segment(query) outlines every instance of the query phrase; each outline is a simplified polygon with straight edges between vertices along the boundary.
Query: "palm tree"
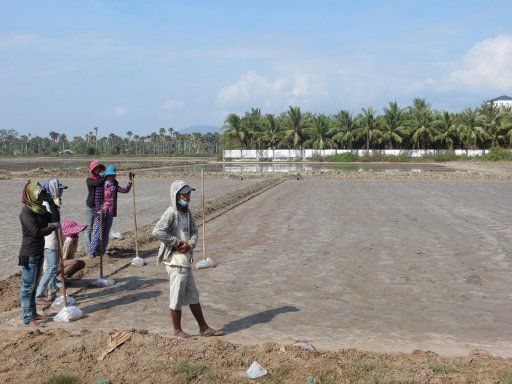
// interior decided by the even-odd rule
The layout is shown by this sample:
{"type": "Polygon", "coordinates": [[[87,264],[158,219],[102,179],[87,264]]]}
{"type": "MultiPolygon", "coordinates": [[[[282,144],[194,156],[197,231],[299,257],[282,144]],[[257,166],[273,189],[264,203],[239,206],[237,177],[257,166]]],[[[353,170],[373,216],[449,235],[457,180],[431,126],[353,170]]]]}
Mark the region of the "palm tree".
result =
{"type": "Polygon", "coordinates": [[[465,143],[466,150],[474,148],[479,140],[483,142],[491,137],[487,133],[483,127],[484,123],[484,117],[476,110],[472,110],[471,108],[467,108],[462,112],[461,117],[461,122],[459,128],[462,134],[462,138],[464,139],[465,143]]]}
{"type": "Polygon", "coordinates": [[[301,113],[300,107],[295,107],[289,106],[289,110],[287,111],[288,121],[288,125],[285,130],[283,134],[283,143],[287,144],[291,144],[293,148],[298,149],[302,147],[302,143],[304,139],[304,131],[309,125],[309,115],[301,113]]]}
{"type": "Polygon", "coordinates": [[[57,142],[58,139],[60,135],[58,135],[60,134],[54,131],[51,131],[49,134],[50,137],[53,142],[57,142]]]}
{"type": "Polygon", "coordinates": [[[333,131],[331,127],[331,123],[329,118],[325,114],[321,114],[314,117],[312,123],[310,127],[304,129],[304,132],[308,134],[309,139],[304,142],[304,147],[309,148],[321,150],[326,148],[331,149],[336,147],[336,143],[331,138],[333,131]]]}
{"type": "Polygon", "coordinates": [[[264,123],[263,122],[260,108],[251,108],[251,112],[246,112],[244,117],[242,118],[241,125],[242,129],[245,133],[247,140],[247,142],[251,142],[251,146],[253,149],[259,147],[262,139],[264,123]]]}
{"type": "Polygon", "coordinates": [[[246,133],[242,128],[242,124],[240,116],[234,113],[230,113],[226,118],[223,128],[225,131],[225,135],[229,138],[238,142],[241,148],[244,149],[247,147],[247,137],[246,133]]]}
{"type": "Polygon", "coordinates": [[[410,120],[413,145],[413,147],[418,148],[421,146],[425,150],[428,145],[432,143],[436,134],[437,133],[433,124],[433,113],[430,104],[424,99],[415,98],[413,102],[413,105],[410,110],[411,122],[410,120]]]}
{"type": "Polygon", "coordinates": [[[404,135],[404,128],[405,128],[403,124],[404,120],[403,110],[398,105],[396,101],[389,103],[389,107],[384,107],[384,114],[382,117],[382,121],[381,126],[382,130],[381,141],[385,143],[387,149],[394,149],[393,143],[400,144],[402,143],[402,135],[404,135]]]}
{"type": "Polygon", "coordinates": [[[266,114],[265,117],[267,124],[267,126],[262,136],[262,142],[264,142],[267,147],[274,149],[278,144],[281,138],[282,134],[281,126],[278,120],[275,115],[271,114],[266,114]]]}
{"type": "Polygon", "coordinates": [[[495,103],[491,102],[485,102],[480,109],[480,113],[484,120],[483,124],[486,131],[491,140],[491,148],[499,147],[499,141],[504,138],[502,130],[504,129],[503,122],[504,114],[502,109],[498,107],[495,103]]]}
{"type": "Polygon", "coordinates": [[[446,111],[441,112],[443,113],[436,112],[433,124],[437,131],[437,135],[433,137],[433,141],[442,143],[445,148],[452,150],[455,144],[459,141],[460,135],[459,129],[454,115],[446,111]]]}
{"type": "Polygon", "coordinates": [[[379,123],[375,116],[375,110],[371,107],[367,108],[363,108],[357,119],[359,123],[360,127],[356,131],[356,140],[364,139],[365,143],[366,150],[369,151],[371,143],[377,138],[380,137],[381,133],[379,123]]]}
{"type": "Polygon", "coordinates": [[[128,152],[131,148],[131,144],[130,146],[132,135],[133,137],[133,133],[132,131],[128,131],[127,130],[126,135],[128,139],[128,152]]]}
{"type": "Polygon", "coordinates": [[[356,140],[355,132],[357,125],[350,112],[346,110],[342,110],[334,116],[334,128],[336,132],[332,138],[333,142],[334,141],[345,148],[352,149],[353,145],[356,140]]]}
{"type": "Polygon", "coordinates": [[[98,127],[94,127],[93,129],[95,132],[95,142],[96,152],[98,148],[98,132],[99,128],[98,127]]]}

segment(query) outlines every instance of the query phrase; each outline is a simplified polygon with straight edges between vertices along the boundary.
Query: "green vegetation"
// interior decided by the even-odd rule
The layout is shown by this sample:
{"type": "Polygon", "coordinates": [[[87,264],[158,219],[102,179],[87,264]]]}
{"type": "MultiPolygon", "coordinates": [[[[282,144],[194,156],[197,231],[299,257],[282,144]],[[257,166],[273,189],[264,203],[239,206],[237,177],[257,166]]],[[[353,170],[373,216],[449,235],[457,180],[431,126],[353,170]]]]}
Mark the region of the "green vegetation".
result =
{"type": "Polygon", "coordinates": [[[454,368],[450,365],[443,362],[435,362],[430,364],[430,369],[436,374],[448,374],[453,372],[454,368]]]}
{"type": "Polygon", "coordinates": [[[490,153],[486,154],[483,158],[490,161],[512,161],[512,152],[509,150],[507,150],[499,148],[494,148],[496,149],[492,149],[490,153]]]}
{"type": "Polygon", "coordinates": [[[64,133],[60,134],[54,131],[50,132],[48,137],[44,137],[28,135],[20,135],[14,130],[0,129],[0,155],[7,156],[30,156],[34,155],[41,156],[55,156],[69,150],[78,155],[105,155],[164,156],[168,155],[177,156],[215,156],[221,152],[220,137],[219,133],[208,133],[203,135],[199,133],[189,134],[180,134],[172,128],[167,129],[163,128],[146,136],[135,135],[129,130],[124,138],[112,133],[102,137],[99,134],[99,128],[95,128],[83,136],[75,136],[70,141],[64,133]]]}
{"type": "Polygon", "coordinates": [[[503,369],[499,371],[496,378],[496,383],[503,384],[512,384],[512,373],[511,371],[506,369],[503,369]]]}
{"type": "Polygon", "coordinates": [[[395,102],[390,102],[380,116],[372,107],[364,108],[355,116],[345,109],[332,116],[302,112],[299,107],[290,106],[288,111],[278,114],[262,114],[260,108],[253,108],[242,116],[232,113],[226,117],[221,139],[224,149],[290,149],[413,149],[463,149],[512,148],[512,110],[498,107],[492,103],[486,102],[476,109],[467,108],[459,113],[435,110],[423,99],[416,98],[411,106],[401,107],[395,102]]]}
{"type": "Polygon", "coordinates": [[[69,374],[61,373],[55,373],[50,376],[42,381],[42,384],[74,384],[78,383],[78,379],[74,376],[69,374]]]}
{"type": "Polygon", "coordinates": [[[186,384],[190,382],[199,376],[206,371],[206,366],[200,363],[196,363],[181,359],[175,361],[172,370],[174,374],[183,376],[186,384]]]}

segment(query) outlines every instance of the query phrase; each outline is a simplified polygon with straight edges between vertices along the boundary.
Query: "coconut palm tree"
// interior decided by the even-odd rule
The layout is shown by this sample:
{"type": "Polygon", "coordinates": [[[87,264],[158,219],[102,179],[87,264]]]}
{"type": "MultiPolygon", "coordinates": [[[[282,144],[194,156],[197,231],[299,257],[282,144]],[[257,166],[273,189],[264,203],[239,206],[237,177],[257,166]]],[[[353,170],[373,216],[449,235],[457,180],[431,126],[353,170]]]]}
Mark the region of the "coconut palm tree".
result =
{"type": "Polygon", "coordinates": [[[398,106],[397,101],[394,102],[390,102],[388,107],[384,107],[384,114],[381,119],[381,141],[385,143],[386,149],[393,149],[395,144],[402,144],[402,137],[405,133],[404,116],[402,108],[398,106]]]}
{"type": "Polygon", "coordinates": [[[499,147],[499,143],[504,137],[504,133],[503,131],[504,127],[503,120],[505,116],[504,111],[500,108],[493,102],[485,102],[480,108],[479,114],[484,118],[483,125],[486,132],[491,140],[491,148],[499,147]]]}
{"type": "Polygon", "coordinates": [[[483,116],[476,110],[472,110],[471,108],[467,108],[462,112],[461,117],[461,121],[459,125],[459,129],[467,150],[472,149],[476,147],[478,141],[483,143],[490,138],[483,126],[485,122],[483,116]]]}
{"type": "Polygon", "coordinates": [[[227,115],[223,128],[225,132],[226,137],[235,141],[239,144],[242,149],[247,149],[247,133],[243,130],[241,117],[234,113],[231,113],[227,115]]]}
{"type": "Polygon", "coordinates": [[[352,150],[353,145],[356,140],[355,131],[357,128],[357,124],[352,115],[348,110],[342,110],[333,117],[333,126],[335,133],[332,138],[332,140],[341,146],[352,150]]]}
{"type": "Polygon", "coordinates": [[[453,114],[447,111],[443,111],[442,113],[436,112],[435,115],[433,124],[437,131],[437,134],[433,137],[433,141],[441,143],[443,147],[451,150],[454,149],[455,144],[459,142],[460,135],[459,128],[457,123],[456,118],[453,114]]]}
{"type": "Polygon", "coordinates": [[[279,119],[275,115],[271,114],[266,114],[265,117],[267,125],[265,130],[263,132],[262,137],[262,141],[266,147],[273,149],[277,146],[282,137],[282,131],[279,119]]]}
{"type": "Polygon", "coordinates": [[[310,126],[304,129],[304,133],[306,133],[309,138],[304,143],[304,147],[309,148],[321,150],[324,149],[331,149],[336,147],[336,143],[331,138],[333,132],[330,119],[324,114],[321,114],[314,117],[313,118],[310,126]]]}
{"type": "Polygon", "coordinates": [[[304,131],[310,124],[309,120],[309,115],[301,113],[300,107],[294,107],[290,106],[287,112],[288,119],[287,120],[287,125],[283,133],[282,143],[286,145],[290,145],[297,149],[302,148],[302,144],[304,139],[304,131]]]}
{"type": "Polygon", "coordinates": [[[433,113],[430,104],[424,99],[415,98],[413,102],[413,105],[410,109],[410,126],[412,137],[413,147],[426,149],[434,140],[434,138],[437,132],[433,124],[433,113]]]}
{"type": "Polygon", "coordinates": [[[356,140],[364,139],[366,151],[369,151],[371,143],[381,136],[380,124],[378,120],[375,115],[375,110],[371,107],[367,108],[363,108],[357,118],[360,127],[356,129],[356,140]]]}

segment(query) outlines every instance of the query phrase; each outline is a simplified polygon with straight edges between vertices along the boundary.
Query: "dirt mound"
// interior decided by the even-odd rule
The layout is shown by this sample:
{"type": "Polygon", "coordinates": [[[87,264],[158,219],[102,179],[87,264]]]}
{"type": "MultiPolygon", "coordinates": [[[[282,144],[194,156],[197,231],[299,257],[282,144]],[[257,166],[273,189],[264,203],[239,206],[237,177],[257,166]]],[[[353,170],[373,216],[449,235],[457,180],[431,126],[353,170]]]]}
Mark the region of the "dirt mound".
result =
{"type": "Polygon", "coordinates": [[[220,339],[199,338],[191,340],[182,340],[150,334],[145,331],[132,330],[129,340],[115,349],[102,360],[97,360],[107,346],[110,334],[116,333],[82,331],[79,335],[61,330],[41,332],[0,331],[0,345],[4,358],[0,360],[0,382],[30,382],[36,377],[43,379],[59,372],[77,376],[79,383],[91,383],[101,381],[112,383],[168,382],[172,383],[250,383],[244,373],[253,361],[258,362],[270,372],[259,382],[272,383],[343,383],[347,382],[378,383],[390,382],[425,383],[508,382],[512,376],[512,361],[491,357],[477,361],[470,356],[464,358],[446,359],[431,352],[416,351],[412,354],[386,354],[372,353],[351,349],[325,353],[305,350],[295,346],[280,346],[276,344],[265,344],[254,346],[235,345],[220,339]]]}

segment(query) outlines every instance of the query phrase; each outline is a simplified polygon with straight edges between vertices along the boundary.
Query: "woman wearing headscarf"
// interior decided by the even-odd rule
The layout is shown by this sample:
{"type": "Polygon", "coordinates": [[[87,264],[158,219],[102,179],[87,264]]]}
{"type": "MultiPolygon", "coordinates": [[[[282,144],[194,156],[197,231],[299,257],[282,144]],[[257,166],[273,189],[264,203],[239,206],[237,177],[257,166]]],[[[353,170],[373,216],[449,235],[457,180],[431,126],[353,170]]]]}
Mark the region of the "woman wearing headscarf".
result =
{"type": "Polygon", "coordinates": [[[36,311],[36,283],[43,260],[45,237],[60,227],[59,222],[51,222],[51,215],[43,205],[46,193],[39,183],[28,181],[23,190],[22,197],[23,208],[20,215],[20,219],[22,230],[22,242],[19,254],[19,264],[21,267],[22,283],[20,299],[23,320],[26,325],[33,326],[39,326],[37,321],[42,318],[36,311]]]}
{"type": "Polygon", "coordinates": [[[85,216],[85,223],[87,226],[84,238],[85,238],[85,251],[88,252],[90,246],[93,227],[94,219],[94,214],[93,209],[95,205],[95,201],[96,191],[98,187],[102,187],[105,181],[105,180],[101,175],[105,170],[105,166],[98,161],[96,159],[90,163],[89,170],[90,173],[88,178],[86,180],[86,184],[88,189],[88,193],[86,201],[85,216]]]}
{"type": "MultiPolygon", "coordinates": [[[[44,254],[44,272],[39,282],[36,293],[36,304],[43,305],[54,300],[58,291],[57,282],[57,276],[60,260],[59,247],[56,233],[53,232],[45,237],[44,254]],[[44,294],[46,289],[48,289],[48,300],[45,299],[44,294]]],[[[48,212],[50,212],[52,222],[60,222],[60,210],[62,203],[62,194],[64,189],[67,189],[67,186],[61,184],[58,179],[50,179],[43,185],[46,192],[46,197],[43,203],[48,212]]]]}

